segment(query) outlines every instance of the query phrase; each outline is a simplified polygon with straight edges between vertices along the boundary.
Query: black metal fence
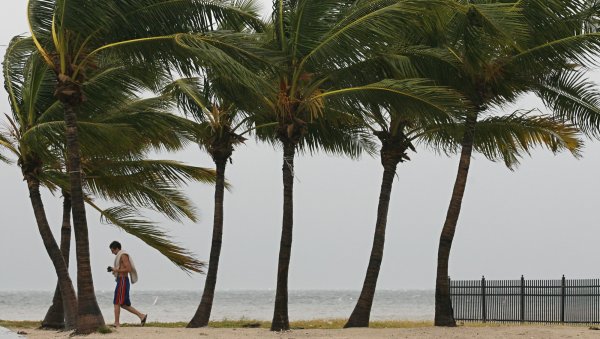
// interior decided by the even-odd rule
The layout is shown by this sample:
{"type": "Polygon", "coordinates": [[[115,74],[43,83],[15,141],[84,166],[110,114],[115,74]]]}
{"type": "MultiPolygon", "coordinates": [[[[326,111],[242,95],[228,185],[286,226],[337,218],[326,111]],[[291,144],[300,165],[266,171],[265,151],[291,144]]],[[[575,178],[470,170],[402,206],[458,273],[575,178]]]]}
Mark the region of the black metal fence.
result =
{"type": "Polygon", "coordinates": [[[523,277],[519,280],[486,280],[484,276],[479,280],[450,280],[450,290],[455,319],[466,321],[566,323],[600,323],[600,279],[566,279],[563,275],[562,279],[554,280],[527,280],[523,277]]]}

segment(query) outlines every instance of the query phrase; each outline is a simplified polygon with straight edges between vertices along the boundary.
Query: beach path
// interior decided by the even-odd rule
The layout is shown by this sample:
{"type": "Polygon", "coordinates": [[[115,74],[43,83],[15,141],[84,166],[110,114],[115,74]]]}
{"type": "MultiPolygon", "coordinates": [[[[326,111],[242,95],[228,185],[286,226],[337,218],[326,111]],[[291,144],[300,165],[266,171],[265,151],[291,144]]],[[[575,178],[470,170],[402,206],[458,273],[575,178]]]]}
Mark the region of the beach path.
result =
{"type": "MultiPolygon", "coordinates": [[[[212,328],[189,329],[181,328],[138,327],[123,327],[109,334],[96,333],[82,338],[89,339],[100,339],[131,338],[148,339],[171,338],[188,338],[243,339],[256,338],[266,339],[333,338],[347,339],[362,338],[443,338],[447,339],[458,338],[516,338],[520,339],[541,338],[600,338],[600,331],[592,330],[585,326],[543,326],[525,325],[505,326],[497,326],[465,327],[449,328],[430,327],[391,329],[309,329],[300,329],[284,332],[271,332],[265,329],[236,328],[238,329],[212,328]]],[[[69,338],[70,333],[27,329],[23,329],[27,334],[27,338],[69,338]]],[[[15,331],[20,329],[11,329],[15,331]]]]}

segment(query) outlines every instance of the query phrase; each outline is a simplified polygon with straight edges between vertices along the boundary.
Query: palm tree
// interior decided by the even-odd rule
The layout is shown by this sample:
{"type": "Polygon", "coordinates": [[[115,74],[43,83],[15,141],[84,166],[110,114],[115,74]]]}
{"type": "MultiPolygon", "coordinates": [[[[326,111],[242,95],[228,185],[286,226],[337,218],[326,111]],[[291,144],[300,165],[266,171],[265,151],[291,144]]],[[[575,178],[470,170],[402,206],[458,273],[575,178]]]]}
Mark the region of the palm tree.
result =
{"type": "MultiPolygon", "coordinates": [[[[460,98],[450,91],[434,86],[422,79],[404,79],[400,80],[378,79],[374,81],[358,70],[373,49],[380,48],[392,41],[400,27],[408,26],[423,14],[422,4],[434,2],[425,0],[359,1],[354,3],[338,0],[332,1],[301,0],[297,1],[277,0],[273,4],[272,24],[258,40],[269,50],[277,53],[275,59],[276,68],[259,72],[268,83],[266,88],[261,88],[257,97],[263,110],[256,113],[260,116],[256,121],[277,123],[269,141],[279,145],[283,150],[282,172],[283,176],[283,215],[274,312],[271,331],[289,330],[288,305],[288,276],[292,242],[293,212],[294,159],[298,151],[323,149],[330,152],[357,156],[361,151],[359,145],[363,140],[359,137],[348,137],[343,124],[348,122],[352,123],[364,102],[382,102],[390,105],[415,104],[421,102],[450,110],[461,105],[460,98]],[[337,140],[333,137],[346,134],[345,138],[337,140]]],[[[260,139],[268,139],[269,128],[258,133],[260,139]]]]}
{"type": "Polygon", "coordinates": [[[45,214],[44,207],[40,193],[40,181],[38,177],[43,163],[42,155],[27,151],[27,147],[20,147],[10,140],[13,139],[20,139],[25,131],[19,129],[18,124],[22,126],[30,126],[37,115],[36,107],[49,107],[53,100],[49,99],[44,90],[44,84],[47,84],[48,68],[34,56],[30,56],[32,49],[31,40],[15,37],[11,41],[7,49],[3,63],[4,83],[8,93],[12,111],[16,119],[9,121],[13,132],[3,136],[3,146],[18,157],[18,164],[21,168],[24,178],[27,183],[37,225],[45,247],[52,261],[56,271],[61,294],[60,303],[64,305],[65,327],[69,329],[75,327],[77,319],[77,299],[73,285],[69,276],[66,262],[53,236],[45,214]],[[25,153],[19,150],[25,148],[25,153]]]}
{"type": "MultiPolygon", "coordinates": [[[[151,208],[177,221],[184,217],[195,221],[193,206],[178,190],[179,185],[189,180],[214,182],[214,171],[169,161],[146,160],[141,158],[149,147],[175,149],[183,147],[182,139],[192,137],[195,127],[186,120],[164,112],[169,106],[163,98],[136,99],[133,89],[141,84],[121,67],[104,67],[102,72],[86,81],[83,85],[91,94],[84,104],[84,112],[92,113],[91,117],[83,114],[78,126],[83,130],[82,139],[86,191],[104,199],[121,202],[124,206],[102,209],[94,204],[90,194],[86,195],[86,202],[99,211],[104,219],[139,238],[163,254],[181,268],[189,272],[200,272],[203,265],[189,252],[170,241],[168,235],[149,222],[139,218],[136,211],[141,208],[151,208]],[[104,96],[104,88],[122,89],[108,101],[104,96]],[[117,139],[119,147],[111,145],[117,139]]],[[[10,98],[13,118],[7,117],[10,127],[9,133],[0,135],[0,144],[16,156],[27,181],[38,224],[48,251],[56,267],[60,282],[52,304],[42,326],[73,328],[77,317],[75,293],[66,270],[68,259],[70,236],[70,202],[64,152],[64,126],[61,120],[60,104],[52,97],[52,74],[32,47],[31,39],[16,37],[11,41],[3,65],[5,85],[10,98]],[[60,252],[56,252],[57,246],[48,225],[39,192],[39,185],[62,192],[64,201],[60,252]],[[66,300],[63,315],[63,300],[66,300]]]]}
{"type": "Polygon", "coordinates": [[[429,45],[440,49],[439,54],[446,65],[444,72],[438,71],[433,77],[463,93],[474,105],[474,111],[463,117],[462,135],[458,138],[461,148],[458,172],[446,218],[440,237],[436,283],[436,303],[435,326],[455,326],[448,284],[448,266],[450,251],[460,211],[473,150],[478,150],[491,159],[501,158],[510,167],[515,166],[521,153],[527,153],[532,145],[543,145],[555,152],[562,147],[576,155],[579,147],[572,126],[560,126],[560,121],[584,122],[583,127],[597,126],[600,110],[596,107],[600,96],[581,76],[580,72],[573,67],[573,63],[585,64],[590,54],[600,50],[600,35],[589,32],[587,21],[598,11],[584,2],[567,0],[543,1],[532,0],[514,3],[479,1],[461,4],[461,10],[445,16],[446,21],[425,39],[429,45]],[[520,95],[529,92],[538,94],[549,108],[556,114],[557,119],[538,126],[544,133],[521,137],[519,133],[521,115],[509,115],[505,122],[497,126],[490,125],[490,119],[500,122],[498,118],[484,119],[483,115],[492,109],[514,101],[520,95]],[[556,137],[561,130],[571,136],[560,141],[556,137]],[[496,137],[489,137],[486,133],[494,133],[496,137]]]}
{"type": "MultiPolygon", "coordinates": [[[[533,116],[517,113],[502,117],[487,117],[480,126],[478,148],[491,159],[504,158],[507,163],[514,162],[522,154],[535,145],[546,146],[555,152],[566,148],[576,153],[579,146],[573,127],[564,125],[548,116],[533,116]],[[487,141],[487,145],[480,144],[487,141]]],[[[437,151],[454,152],[463,137],[457,138],[455,134],[457,130],[465,131],[455,124],[463,122],[459,117],[469,110],[463,110],[462,114],[453,116],[453,122],[445,122],[439,119],[435,120],[431,110],[420,116],[408,113],[405,108],[400,111],[383,111],[374,105],[365,126],[382,141],[381,153],[382,165],[396,157],[395,163],[410,160],[406,152],[414,149],[413,143],[422,143],[437,151]]],[[[454,55],[446,50],[431,48],[421,45],[439,39],[438,32],[442,31],[440,23],[423,16],[420,26],[433,29],[429,32],[423,30],[424,35],[414,34],[398,38],[394,45],[380,53],[381,61],[365,65],[371,74],[388,74],[394,77],[404,77],[416,74],[438,79],[437,84],[449,83],[447,79],[462,79],[460,74],[449,73],[448,68],[455,68],[454,55]]],[[[378,212],[377,225],[368,269],[361,295],[353,312],[345,327],[368,326],[378,273],[382,258],[385,235],[385,220],[389,199],[389,192],[393,175],[385,176],[385,170],[378,212]]],[[[503,15],[492,5],[481,9],[487,12],[486,20],[489,26],[501,27],[505,19],[511,16],[503,15]]],[[[455,11],[465,11],[458,5],[456,8],[448,7],[436,7],[447,16],[452,16],[455,11]]],[[[445,17],[435,15],[431,18],[445,17]]]]}
{"type": "MultiPolygon", "coordinates": [[[[74,324],[66,326],[65,319],[73,317],[71,315],[66,316],[61,293],[60,284],[57,283],[51,305],[47,311],[41,326],[43,328],[58,329],[73,328],[74,324]]],[[[71,231],[71,203],[68,191],[64,190],[62,192],[63,202],[62,220],[60,234],[60,251],[66,266],[68,269],[70,251],[71,231]]]]}
{"type": "MultiPolygon", "coordinates": [[[[374,238],[368,268],[359,299],[345,327],[368,327],[378,275],[383,257],[387,216],[392,186],[397,164],[410,161],[409,152],[416,151],[415,145],[422,144],[437,151],[452,152],[460,141],[458,137],[463,131],[462,126],[454,120],[445,119],[443,115],[427,110],[413,114],[405,109],[401,113],[393,110],[387,111],[373,106],[363,125],[381,141],[380,153],[381,163],[384,169],[383,173],[374,238]]],[[[561,123],[548,116],[530,116],[522,114],[515,114],[505,117],[490,117],[482,124],[481,139],[488,143],[480,147],[484,150],[493,149],[490,145],[495,143],[509,149],[513,146],[510,155],[516,156],[519,150],[527,150],[533,143],[547,146],[555,151],[567,148],[574,150],[580,145],[575,137],[577,130],[561,123]]],[[[498,154],[483,152],[491,158],[498,157],[498,154]]]]}
{"type": "MultiPolygon", "coordinates": [[[[90,6],[77,2],[54,0],[29,0],[28,17],[31,34],[37,48],[47,64],[55,73],[56,97],[63,104],[66,129],[68,166],[70,175],[69,183],[76,243],[77,262],[78,314],[77,333],[90,333],[105,323],[95,297],[90,266],[87,227],[81,179],[80,147],[78,138],[77,119],[86,95],[81,85],[87,77],[93,76],[97,62],[101,57],[116,56],[131,64],[144,63],[148,69],[157,69],[170,64],[181,70],[190,70],[192,61],[199,65],[202,59],[188,60],[184,52],[176,53],[173,48],[181,44],[182,39],[191,32],[204,32],[223,21],[242,24],[255,24],[254,13],[245,12],[228,2],[189,0],[174,3],[157,0],[141,0],[99,3],[90,6]]],[[[205,49],[203,57],[210,55],[205,49]]],[[[201,52],[196,50],[196,56],[201,52]]]]}
{"type": "Polygon", "coordinates": [[[175,81],[166,87],[164,92],[173,97],[177,102],[179,107],[186,115],[190,115],[200,123],[197,143],[211,155],[216,167],[216,183],[214,197],[214,215],[211,247],[208,271],[201,301],[196,312],[186,327],[191,328],[203,327],[208,325],[212,308],[216,283],[222,241],[224,212],[223,214],[225,182],[225,171],[227,163],[230,159],[236,146],[247,140],[242,136],[249,132],[248,125],[248,116],[229,100],[227,90],[235,86],[218,83],[220,79],[214,79],[210,82],[207,76],[202,78],[183,78],[175,81]]]}

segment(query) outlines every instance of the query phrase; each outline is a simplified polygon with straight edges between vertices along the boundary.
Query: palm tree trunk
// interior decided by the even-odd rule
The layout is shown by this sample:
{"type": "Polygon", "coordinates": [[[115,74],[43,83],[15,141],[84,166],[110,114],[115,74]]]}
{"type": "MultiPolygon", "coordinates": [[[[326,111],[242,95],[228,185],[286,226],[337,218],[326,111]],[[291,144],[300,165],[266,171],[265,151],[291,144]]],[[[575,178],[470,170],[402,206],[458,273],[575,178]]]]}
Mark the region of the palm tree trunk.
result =
{"type": "Polygon", "coordinates": [[[284,142],[284,149],[282,170],[283,174],[283,186],[284,190],[282,228],[278,265],[276,293],[273,318],[272,320],[271,331],[278,331],[289,330],[288,303],[288,277],[291,252],[293,229],[293,189],[294,169],[295,143],[291,142],[284,142]]]}
{"type": "MultiPolygon", "coordinates": [[[[42,328],[61,329],[65,327],[65,309],[61,295],[60,286],[58,282],[57,283],[52,304],[48,310],[42,322],[42,328]]],[[[63,213],[61,231],[61,236],[60,249],[68,270],[69,261],[71,234],[71,222],[70,218],[71,212],[71,202],[69,194],[63,191],[63,213]]],[[[70,318],[75,318],[77,314],[67,316],[70,318]]]]}
{"type": "Polygon", "coordinates": [[[369,327],[370,315],[383,256],[387,219],[392,187],[398,161],[393,158],[385,157],[382,151],[382,163],[384,168],[380,192],[376,225],[371,254],[366,275],[361,292],[360,296],[354,309],[344,328],[357,327],[369,327]]]}
{"type": "Polygon", "coordinates": [[[217,174],[216,181],[214,201],[215,201],[212,241],[208,271],[203,293],[200,304],[195,314],[187,326],[189,328],[195,328],[208,326],[213,302],[215,289],[222,242],[223,226],[223,209],[224,197],[225,173],[227,158],[215,160],[217,174]]]}
{"type": "Polygon", "coordinates": [[[80,104],[68,101],[63,101],[65,114],[67,145],[67,153],[72,204],[72,212],[75,237],[77,264],[78,312],[77,334],[88,334],[95,331],[105,324],[103,317],[97,302],[94,290],[90,261],[88,232],[82,187],[80,156],[80,152],[77,127],[77,111],[80,104]]]}
{"type": "Polygon", "coordinates": [[[60,249],[53,236],[47,220],[39,189],[39,181],[32,175],[25,175],[28,186],[31,202],[40,234],[47,252],[54,266],[57,276],[63,303],[65,310],[65,329],[70,329],[75,328],[77,321],[77,297],[71,279],[69,275],[67,266],[60,249]]]}
{"type": "Polygon", "coordinates": [[[460,212],[469,170],[473,146],[476,121],[477,117],[474,116],[467,118],[465,134],[463,138],[461,153],[457,174],[447,214],[440,238],[438,252],[435,300],[435,314],[434,325],[452,327],[456,326],[450,294],[450,290],[448,278],[448,266],[451,247],[457,224],[460,212]]]}

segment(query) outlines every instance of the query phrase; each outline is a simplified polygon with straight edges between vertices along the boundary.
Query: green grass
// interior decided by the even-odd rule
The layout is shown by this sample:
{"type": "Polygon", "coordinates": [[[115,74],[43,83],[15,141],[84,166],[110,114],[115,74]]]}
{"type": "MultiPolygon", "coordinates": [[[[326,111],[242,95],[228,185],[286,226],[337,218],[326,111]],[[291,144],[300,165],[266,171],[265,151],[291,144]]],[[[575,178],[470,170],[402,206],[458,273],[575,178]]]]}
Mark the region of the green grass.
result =
{"type": "MultiPolygon", "coordinates": [[[[314,319],[316,320],[296,321],[292,321],[289,326],[293,329],[342,329],[347,319],[314,319]]],[[[415,328],[432,326],[434,322],[428,321],[401,321],[392,320],[388,321],[374,321],[370,322],[370,328],[415,328]]]]}
{"type": "MultiPolygon", "coordinates": [[[[345,319],[313,319],[315,320],[292,321],[290,324],[291,329],[342,329],[346,321],[345,319]]],[[[229,320],[225,319],[220,321],[211,321],[208,327],[219,328],[270,328],[271,323],[268,321],[262,321],[249,319],[229,320]]],[[[413,328],[433,326],[432,321],[375,321],[370,324],[370,328],[413,328]]],[[[175,322],[171,323],[159,322],[148,322],[145,326],[168,328],[181,328],[186,326],[188,322],[175,322]]],[[[140,326],[136,324],[123,324],[124,327],[133,326],[140,326]]]]}
{"type": "Polygon", "coordinates": [[[105,326],[103,326],[101,327],[96,331],[102,334],[107,334],[112,333],[112,331],[109,327],[105,326]]]}
{"type": "Polygon", "coordinates": [[[41,325],[41,321],[16,321],[4,320],[0,320],[0,326],[8,328],[23,328],[30,329],[39,328],[41,325]]]}

